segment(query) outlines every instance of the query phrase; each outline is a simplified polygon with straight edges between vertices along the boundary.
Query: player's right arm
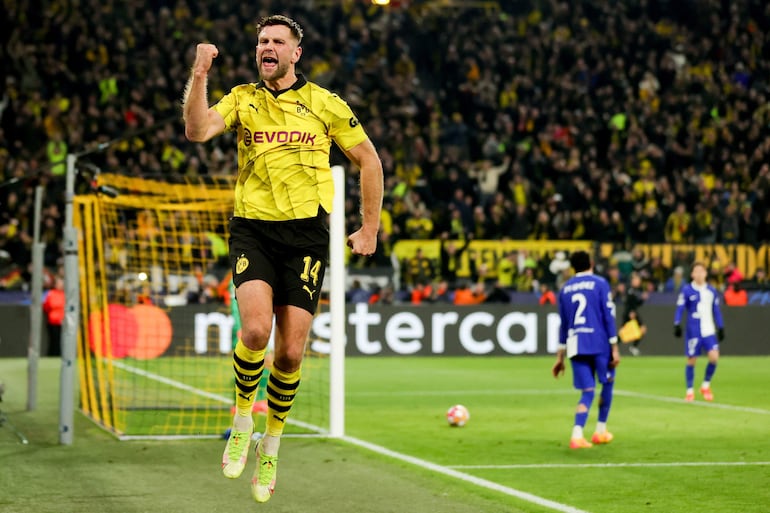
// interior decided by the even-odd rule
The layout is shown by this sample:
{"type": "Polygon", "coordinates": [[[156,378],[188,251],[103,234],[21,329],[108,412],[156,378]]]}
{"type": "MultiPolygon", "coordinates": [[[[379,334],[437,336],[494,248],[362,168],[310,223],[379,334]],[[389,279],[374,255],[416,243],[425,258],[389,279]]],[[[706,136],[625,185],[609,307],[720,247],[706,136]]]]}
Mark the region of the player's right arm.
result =
{"type": "Polygon", "coordinates": [[[225,128],[224,118],[215,110],[208,107],[207,76],[214,58],[218,55],[218,49],[213,44],[201,43],[196,46],[196,56],[184,94],[183,103],[183,117],[185,124],[185,135],[190,141],[199,142],[204,142],[223,132],[225,128]]]}

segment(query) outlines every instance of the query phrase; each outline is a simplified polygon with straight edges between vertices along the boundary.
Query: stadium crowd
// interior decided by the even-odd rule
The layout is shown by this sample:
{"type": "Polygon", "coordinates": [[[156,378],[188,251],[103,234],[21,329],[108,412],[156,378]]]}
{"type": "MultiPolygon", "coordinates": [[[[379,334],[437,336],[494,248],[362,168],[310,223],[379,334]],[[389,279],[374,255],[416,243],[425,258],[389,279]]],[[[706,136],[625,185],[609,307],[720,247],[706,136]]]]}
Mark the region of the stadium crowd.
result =
{"type": "MultiPolygon", "coordinates": [[[[354,109],[381,154],[387,190],[378,253],[368,261],[352,262],[353,267],[392,266],[392,246],[401,239],[478,239],[593,240],[631,249],[635,243],[770,243],[770,62],[770,6],[765,0],[582,0],[512,0],[486,3],[478,8],[448,7],[447,2],[413,1],[385,8],[360,0],[283,2],[163,0],[10,0],[0,21],[0,64],[4,78],[0,108],[0,256],[15,273],[5,274],[2,289],[24,281],[30,258],[34,186],[47,188],[42,229],[47,268],[56,269],[61,258],[64,156],[105,146],[83,158],[98,168],[137,176],[234,174],[236,157],[231,135],[200,146],[187,143],[180,120],[180,98],[197,41],[212,41],[221,51],[209,79],[210,98],[216,99],[236,83],[256,81],[253,22],[261,15],[283,11],[303,24],[308,58],[298,64],[306,77],[340,94],[354,109]]],[[[510,256],[513,282],[502,286],[522,290],[559,287],[559,272],[551,272],[552,254],[531,264],[519,253],[510,256]]],[[[439,261],[431,264],[438,269],[428,279],[408,278],[410,297],[417,287],[431,286],[431,295],[458,288],[439,261]]],[[[682,272],[649,261],[645,279],[657,291],[682,272]]],[[[358,219],[355,175],[350,175],[346,207],[352,224],[358,219]]],[[[623,283],[631,276],[622,262],[601,263],[607,275],[623,283]]],[[[474,283],[483,281],[483,270],[475,269],[474,283]]],[[[497,278],[483,292],[494,296],[497,278]]],[[[89,180],[80,180],[79,190],[88,190],[89,180]]],[[[410,261],[400,262],[405,277],[410,261]]]]}

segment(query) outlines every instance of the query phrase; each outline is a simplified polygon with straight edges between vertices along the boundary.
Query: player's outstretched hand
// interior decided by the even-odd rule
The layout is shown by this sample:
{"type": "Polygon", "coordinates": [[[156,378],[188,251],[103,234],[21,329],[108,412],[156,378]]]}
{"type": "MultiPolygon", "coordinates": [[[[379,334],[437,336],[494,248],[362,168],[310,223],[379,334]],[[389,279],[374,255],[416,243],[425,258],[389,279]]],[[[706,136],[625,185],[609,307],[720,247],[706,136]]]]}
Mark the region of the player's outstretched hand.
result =
{"type": "Polygon", "coordinates": [[[680,325],[675,325],[674,328],[674,335],[676,338],[680,338],[682,335],[682,329],[680,325]]]}
{"type": "Polygon", "coordinates": [[[718,339],[721,343],[723,341],[725,337],[725,333],[724,328],[718,328],[717,337],[718,335],[718,339]]]}
{"type": "Polygon", "coordinates": [[[199,43],[196,48],[196,55],[195,62],[193,66],[193,72],[200,73],[208,73],[212,65],[213,59],[218,56],[218,50],[215,45],[207,43],[199,43]]]}
{"type": "Polygon", "coordinates": [[[553,377],[557,378],[561,375],[563,375],[565,370],[565,366],[563,361],[557,361],[553,366],[552,371],[553,377]]]}

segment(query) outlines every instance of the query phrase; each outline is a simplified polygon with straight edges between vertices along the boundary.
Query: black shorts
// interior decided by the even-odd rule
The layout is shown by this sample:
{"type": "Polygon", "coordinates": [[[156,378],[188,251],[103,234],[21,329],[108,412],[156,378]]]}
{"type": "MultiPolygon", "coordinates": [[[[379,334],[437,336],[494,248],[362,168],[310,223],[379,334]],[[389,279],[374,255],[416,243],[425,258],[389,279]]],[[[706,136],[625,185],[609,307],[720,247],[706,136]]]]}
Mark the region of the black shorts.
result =
{"type": "Polygon", "coordinates": [[[229,254],[235,288],[246,281],[255,280],[265,281],[273,288],[274,306],[294,305],[315,314],[328,261],[329,234],[324,214],[314,218],[286,221],[265,221],[234,217],[230,221],[229,254]]]}

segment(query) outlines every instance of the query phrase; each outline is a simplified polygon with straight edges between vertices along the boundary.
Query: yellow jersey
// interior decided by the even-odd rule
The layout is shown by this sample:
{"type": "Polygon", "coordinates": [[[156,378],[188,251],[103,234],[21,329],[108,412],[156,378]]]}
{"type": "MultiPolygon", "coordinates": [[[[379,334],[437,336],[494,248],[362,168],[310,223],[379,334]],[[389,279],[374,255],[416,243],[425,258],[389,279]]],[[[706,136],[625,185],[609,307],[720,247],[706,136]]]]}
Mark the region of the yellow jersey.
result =
{"type": "Polygon", "coordinates": [[[307,80],[299,73],[298,79],[290,89],[277,92],[271,91],[262,82],[237,85],[212,107],[224,118],[226,131],[237,130],[238,174],[235,190],[234,216],[271,221],[281,221],[317,217],[320,208],[331,214],[334,190],[329,161],[330,146],[333,140],[342,150],[349,150],[367,139],[367,135],[350,108],[339,96],[307,80]]]}

